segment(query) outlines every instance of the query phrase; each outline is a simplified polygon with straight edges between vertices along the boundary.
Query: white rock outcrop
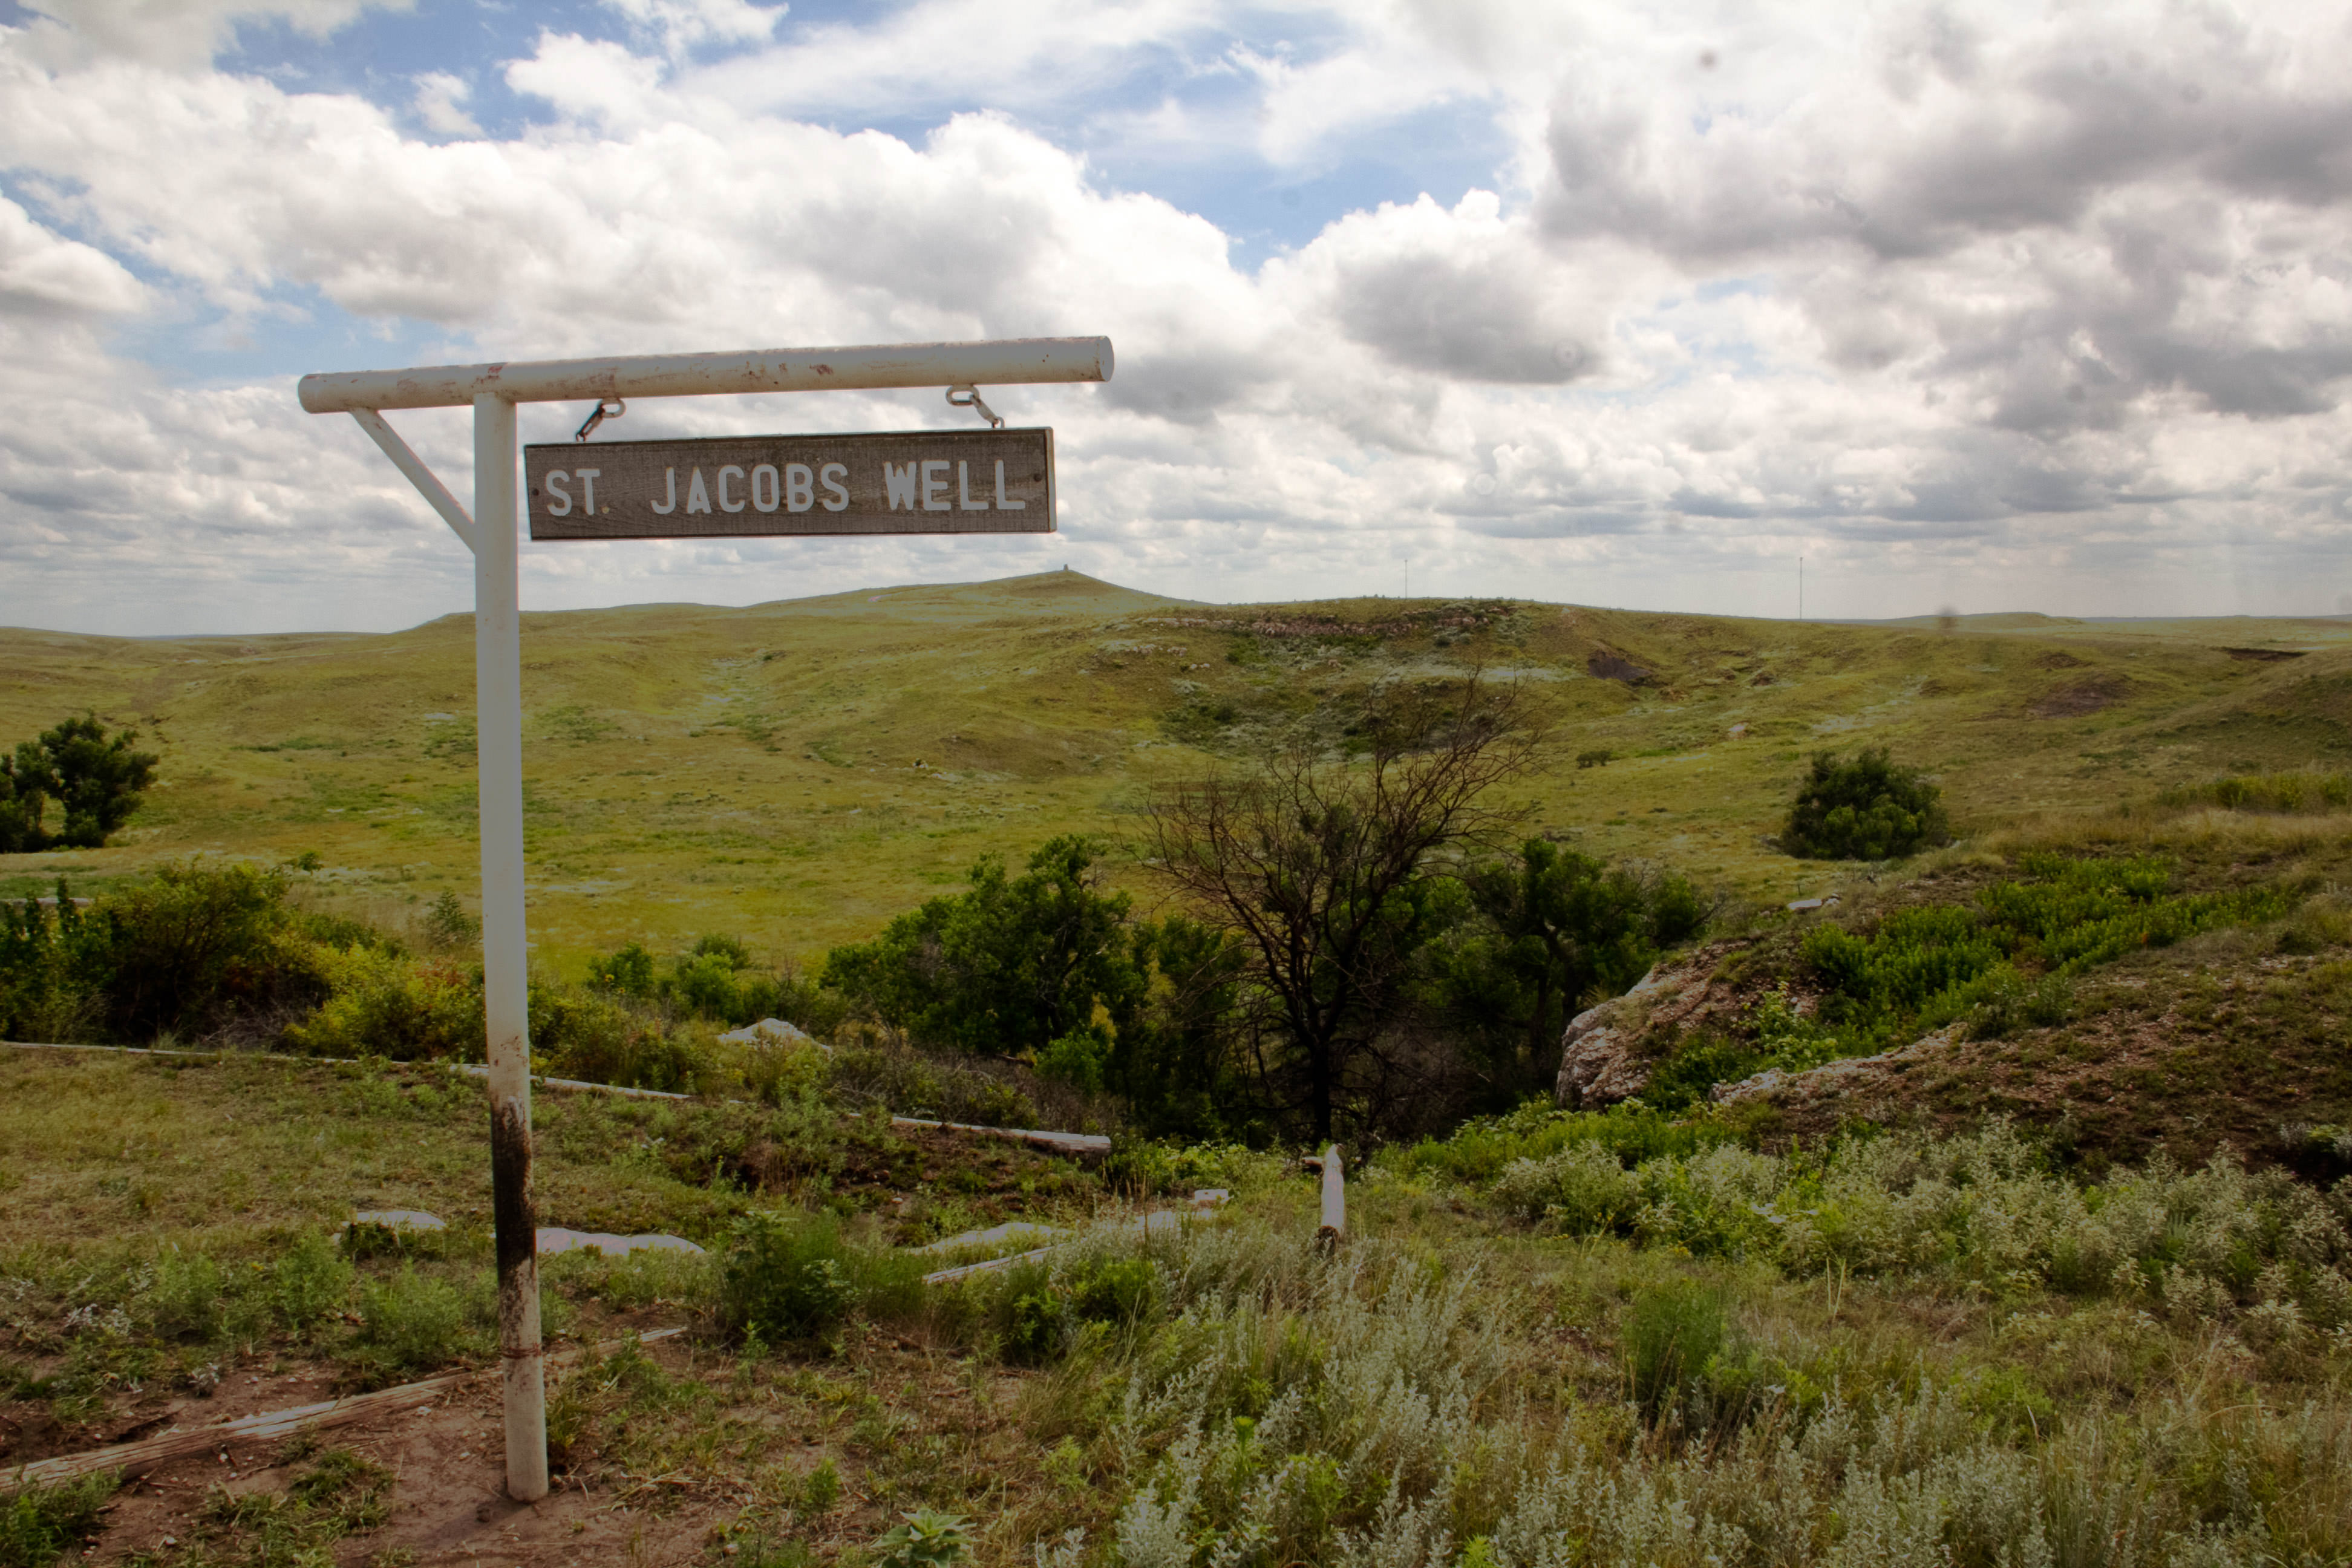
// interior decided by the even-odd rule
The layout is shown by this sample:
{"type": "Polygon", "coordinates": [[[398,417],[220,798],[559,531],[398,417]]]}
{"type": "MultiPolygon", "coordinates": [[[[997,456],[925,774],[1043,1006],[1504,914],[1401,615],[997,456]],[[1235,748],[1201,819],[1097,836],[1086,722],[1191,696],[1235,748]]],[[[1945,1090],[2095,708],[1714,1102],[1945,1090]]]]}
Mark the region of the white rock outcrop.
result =
{"type": "Polygon", "coordinates": [[[1576,1015],[1563,1031],[1561,1061],[1556,1085],[1557,1102],[1567,1110],[1597,1110],[1639,1094],[1670,1044],[1683,1033],[1708,1023],[1729,1023],[1740,1015],[1746,1000],[1715,973],[1726,956],[1746,943],[1732,942],[1707,944],[1653,967],[1630,991],[1576,1015]]]}

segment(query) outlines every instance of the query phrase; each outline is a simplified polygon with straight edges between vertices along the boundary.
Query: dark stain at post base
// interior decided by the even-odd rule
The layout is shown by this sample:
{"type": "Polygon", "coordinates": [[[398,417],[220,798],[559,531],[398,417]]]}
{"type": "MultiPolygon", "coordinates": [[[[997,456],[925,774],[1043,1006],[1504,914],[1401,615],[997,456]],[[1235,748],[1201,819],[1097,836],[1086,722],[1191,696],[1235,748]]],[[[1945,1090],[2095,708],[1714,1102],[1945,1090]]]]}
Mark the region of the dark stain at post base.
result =
{"type": "Polygon", "coordinates": [[[502,1319],[507,1315],[509,1284],[534,1262],[536,1228],[531,1189],[531,1140],[527,1119],[511,1101],[492,1100],[491,1144],[497,1262],[500,1289],[502,1319]]]}

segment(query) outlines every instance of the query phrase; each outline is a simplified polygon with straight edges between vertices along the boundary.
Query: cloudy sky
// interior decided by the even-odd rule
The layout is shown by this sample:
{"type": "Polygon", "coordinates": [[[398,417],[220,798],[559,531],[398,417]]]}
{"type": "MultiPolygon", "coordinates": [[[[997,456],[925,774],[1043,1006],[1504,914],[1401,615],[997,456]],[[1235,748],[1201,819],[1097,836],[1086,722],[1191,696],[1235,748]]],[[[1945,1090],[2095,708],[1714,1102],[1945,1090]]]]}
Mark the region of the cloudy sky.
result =
{"type": "MultiPolygon", "coordinates": [[[[1048,538],[525,545],[527,608],[683,599],[739,604],[894,582],[968,580],[1057,565],[1213,601],[1410,591],[1791,616],[1801,554],[1809,615],[1862,616],[2021,608],[2084,615],[2351,612],[2352,6],[1581,3],[1571,0],[0,0],[0,622],[116,633],[395,627],[470,605],[470,559],[347,418],[301,414],[292,386],[304,371],[593,354],[1103,332],[1118,348],[1111,384],[990,392],[1001,413],[1056,427],[1064,531],[1048,538]]],[[[613,437],[951,426],[971,418],[915,393],[639,401],[613,437]]],[[[393,417],[461,496],[471,483],[466,416],[436,410],[393,417]]],[[[561,438],[585,407],[526,408],[525,439],[561,438]]]]}

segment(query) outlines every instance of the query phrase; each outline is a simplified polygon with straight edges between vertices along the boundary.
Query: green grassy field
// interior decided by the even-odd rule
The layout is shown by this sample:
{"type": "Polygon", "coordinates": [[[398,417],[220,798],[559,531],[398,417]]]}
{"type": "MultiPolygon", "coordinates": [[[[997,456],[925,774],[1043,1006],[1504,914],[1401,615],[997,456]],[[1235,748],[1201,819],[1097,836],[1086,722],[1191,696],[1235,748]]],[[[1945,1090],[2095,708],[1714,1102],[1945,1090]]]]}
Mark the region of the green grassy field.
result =
{"type": "MultiPolygon", "coordinates": [[[[2352,748],[2352,624],[2341,620],[2079,622],[2021,615],[1880,626],[1625,613],[1523,602],[1339,601],[1300,605],[1211,606],[1168,601],[1066,573],[966,585],[898,588],[734,609],[659,605],[524,617],[527,811],[535,951],[561,973],[628,939],[667,950],[706,930],[738,932],[772,958],[810,959],[952,882],[982,852],[1016,856],[1060,830],[1120,834],[1154,784],[1200,772],[1288,723],[1339,725],[1380,683],[1469,669],[1524,681],[1552,727],[1548,766],[1524,784],[1530,825],[1574,834],[1589,850],[1652,858],[1743,897],[1774,900],[1822,890],[1840,871],[1780,856],[1768,846],[1805,756],[1817,748],[1883,743],[1939,775],[1963,834],[2039,815],[2096,816],[2121,800],[2213,774],[2341,761],[2352,748]],[[1605,767],[1574,765],[1597,749],[1616,753],[1605,767]]],[[[158,785],[132,826],[107,849],[0,858],[0,896],[44,890],[59,872],[95,887],[166,858],[202,852],[270,860],[317,851],[316,896],[393,923],[442,889],[475,885],[470,620],[455,616],[400,634],[140,640],[0,630],[0,739],[15,741],[83,709],[142,729],[164,757],[158,785]]]]}
{"type": "Polygon", "coordinates": [[[1224,1153],[1225,1211],[1146,1236],[1126,1222],[1133,1194],[1034,1155],[908,1142],[835,1116],[829,1183],[777,1173],[756,1151],[799,1134],[778,1110],[546,1095],[539,1106],[543,1219],[677,1232],[712,1244],[710,1258],[562,1257],[545,1268],[558,1495],[530,1510],[503,1506],[488,1323],[487,1132],[479,1084],[431,1067],[148,1057],[0,1048],[0,1176],[12,1229],[0,1252],[0,1463],[79,1449],[120,1435],[307,1403],[332,1390],[470,1365],[482,1378],[418,1411],[291,1445],[226,1443],[132,1483],[0,1493],[0,1562],[45,1568],[72,1553],[147,1568],[611,1561],[783,1568],[890,1563],[886,1531],[919,1508],[966,1521],[952,1563],[1072,1568],[1201,1568],[1234,1542],[1254,1562],[1490,1568],[1597,1564],[2039,1564],[2094,1568],[2342,1563],[2352,1551],[2352,1201],[2229,1161],[2066,1175],[2008,1128],[1854,1140],[1777,1156],[1648,1114],[1517,1114],[1353,1167],[1347,1240],[1318,1244],[1315,1184],[1277,1156],[1224,1153]],[[846,1213],[832,1251],[851,1279],[814,1332],[752,1341],[729,1327],[742,1289],[740,1215],[846,1213]],[[1094,1226],[1045,1260],[950,1286],[915,1288],[886,1188],[929,1202],[1094,1226]],[[408,1251],[324,1244],[354,1203],[432,1206],[452,1228],[408,1251]],[[653,1346],[625,1337],[659,1325],[689,1331],[653,1346]]]}

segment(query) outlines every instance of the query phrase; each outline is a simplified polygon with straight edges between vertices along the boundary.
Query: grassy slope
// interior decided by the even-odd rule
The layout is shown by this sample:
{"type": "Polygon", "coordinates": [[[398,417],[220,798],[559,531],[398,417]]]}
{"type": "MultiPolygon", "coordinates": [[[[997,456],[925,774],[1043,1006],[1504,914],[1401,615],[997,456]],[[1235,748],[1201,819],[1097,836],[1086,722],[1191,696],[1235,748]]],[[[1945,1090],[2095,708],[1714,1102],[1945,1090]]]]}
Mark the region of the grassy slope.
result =
{"type": "MultiPolygon", "coordinates": [[[[632,937],[667,946],[704,929],[734,930],[775,955],[813,956],[955,881],[978,853],[1020,854],[1056,830],[1119,831],[1152,783],[1200,770],[1290,718],[1341,713],[1371,682],[1486,666],[1527,678],[1556,727],[1552,765],[1527,785],[1533,818],[1608,853],[1652,857],[1766,900],[1817,890],[1834,872],[1778,857],[1764,844],[1811,748],[1883,742],[1941,773],[1963,829],[2035,810],[2094,814],[2121,796],[2221,771],[2342,758],[2352,706],[2352,625],[2337,621],[2083,623],[2027,616],[1965,617],[1958,630],[1756,621],[1522,605],[1456,639],[1440,602],[1378,600],[1235,609],[1181,605],[1066,573],[976,584],[901,588],[730,610],[665,605],[525,617],[526,758],[534,942],[560,966],[632,937]],[[1657,678],[1638,687],[1591,674],[1596,652],[1632,661],[1657,678]],[[1314,613],[1374,631],[1353,637],[1290,636],[1314,613]],[[1573,755],[1600,747],[1621,754],[1606,768],[1577,770],[1573,755]],[[2276,663],[2230,654],[2228,647],[2306,653],[2276,663]]],[[[12,740],[86,707],[159,738],[165,761],[152,804],[113,848],[0,859],[0,893],[22,894],[62,871],[97,881],[191,850],[274,858],[314,848],[329,862],[320,880],[381,919],[473,879],[470,622],[450,617],[395,635],[138,640],[0,631],[0,737],[12,740]]]]}
{"type": "MultiPolygon", "coordinates": [[[[831,1345],[748,1355],[711,1333],[694,1271],[564,1258],[547,1271],[557,1320],[581,1339],[683,1320],[692,1338],[557,1373],[553,1388],[566,1468],[551,1529],[518,1540],[485,1499],[500,1462],[487,1390],[335,1437],[387,1463],[391,1515],[341,1561],[457,1561],[493,1546],[500,1561],[841,1562],[919,1503],[973,1519],[976,1568],[1035,1563],[1034,1545],[1082,1526],[1098,1555],[1191,1417],[1238,1470],[1249,1410],[1274,1429],[1275,1395],[1297,1389],[1267,1469],[1296,1464],[1312,1509],[1274,1509],[1283,1563],[1331,1561],[1330,1526],[1370,1529],[1390,1479],[1423,1493],[1448,1477],[1457,1539],[1487,1533],[1513,1500],[1540,1495],[1553,1454],[1577,1476],[1572,1516],[1546,1532],[1597,1563],[1885,1563],[2009,1561],[2082,1563],[2343,1562],[2352,1492],[2346,1342],[2235,1307],[2113,1287],[2063,1293],[2028,1271],[1983,1277],[2011,1230],[1964,1217],[1981,1184],[1920,1197],[1985,1255],[1852,1277],[1532,1226],[1504,1217],[1478,1191],[1386,1163],[1351,1173],[1350,1240],[1328,1262],[1313,1242],[1314,1185],[1293,1177],[1255,1186],[1219,1221],[1150,1244],[1158,1288],[1197,1314],[1187,1332],[1093,1333],[1051,1371],[998,1363],[949,1297],[847,1330],[831,1345]],[[1643,1365],[1638,1319],[1687,1283],[1728,1334],[1724,1363],[1756,1386],[1740,1435],[1643,1426],[1626,1399],[1643,1365]],[[1912,1528],[1875,1557],[1859,1550],[1901,1518],[1912,1528]],[[833,1464],[845,1485],[821,1501],[809,1476],[833,1464]],[[1842,1454],[1832,1400],[1858,1411],[1842,1454]]],[[[458,1222],[451,1253],[425,1272],[484,1289],[479,1086],[414,1068],[362,1069],[230,1059],[205,1063],[0,1051],[0,1093],[40,1113],[0,1121],[0,1175],[14,1228],[0,1254],[0,1352],[47,1384],[0,1405],[14,1454],[68,1451],[123,1430],[308,1402],[354,1332],[334,1319],[310,1335],[121,1336],[72,1325],[68,1307],[152,1309],[166,1250],[209,1253],[238,1285],[351,1202],[428,1202],[458,1222]]],[[[541,1101],[547,1217],[712,1234],[721,1215],[763,1199],[653,1171],[621,1119],[654,1109],[550,1096],[541,1101]]],[[[206,1488],[272,1496],[298,1467],[251,1447],[181,1461],[92,1525],[100,1561],[144,1550],[172,1568],[263,1560],[258,1528],[224,1521],[206,1488]]],[[[1234,1485],[1202,1500],[1224,1519],[1282,1491],[1234,1485]]],[[[488,1358],[478,1332],[416,1367],[488,1358]]],[[[1115,1235],[1082,1256],[1126,1257],[1137,1243],[1115,1235]]]]}

